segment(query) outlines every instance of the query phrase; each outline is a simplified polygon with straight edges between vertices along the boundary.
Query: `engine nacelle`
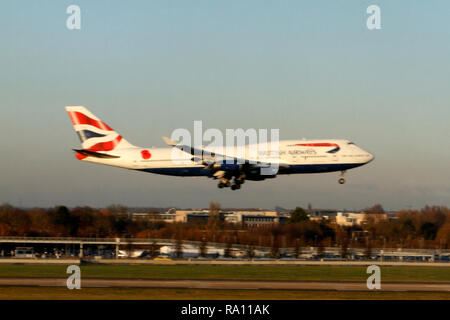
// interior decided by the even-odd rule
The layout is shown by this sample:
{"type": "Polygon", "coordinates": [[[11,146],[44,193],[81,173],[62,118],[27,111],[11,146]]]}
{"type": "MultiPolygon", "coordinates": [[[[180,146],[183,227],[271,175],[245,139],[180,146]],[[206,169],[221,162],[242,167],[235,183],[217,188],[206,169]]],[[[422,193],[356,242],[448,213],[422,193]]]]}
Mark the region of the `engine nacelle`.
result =
{"type": "Polygon", "coordinates": [[[216,179],[220,179],[225,175],[225,171],[221,170],[218,171],[213,174],[213,175],[216,179]]]}

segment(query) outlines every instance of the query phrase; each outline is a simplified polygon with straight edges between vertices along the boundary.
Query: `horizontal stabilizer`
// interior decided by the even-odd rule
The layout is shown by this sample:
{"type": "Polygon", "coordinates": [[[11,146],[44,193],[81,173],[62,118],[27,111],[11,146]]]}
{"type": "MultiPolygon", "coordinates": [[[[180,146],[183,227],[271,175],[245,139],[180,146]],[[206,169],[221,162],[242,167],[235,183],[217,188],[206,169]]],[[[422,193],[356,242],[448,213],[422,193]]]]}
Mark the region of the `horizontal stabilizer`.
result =
{"type": "Polygon", "coordinates": [[[99,158],[120,158],[120,156],[111,155],[97,152],[87,150],[83,149],[72,149],[76,152],[85,156],[89,156],[99,158]]]}
{"type": "Polygon", "coordinates": [[[174,146],[178,145],[178,142],[175,141],[169,138],[170,137],[163,136],[162,138],[166,144],[170,146],[174,146]]]}

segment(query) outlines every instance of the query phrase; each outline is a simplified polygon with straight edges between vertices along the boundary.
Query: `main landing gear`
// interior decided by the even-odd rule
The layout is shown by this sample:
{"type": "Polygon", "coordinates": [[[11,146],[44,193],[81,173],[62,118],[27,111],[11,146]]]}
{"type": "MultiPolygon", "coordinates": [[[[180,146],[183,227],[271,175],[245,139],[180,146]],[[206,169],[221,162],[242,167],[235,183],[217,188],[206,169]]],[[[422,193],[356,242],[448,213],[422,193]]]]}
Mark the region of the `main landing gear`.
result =
{"type": "Polygon", "coordinates": [[[241,186],[245,181],[244,176],[240,176],[236,178],[235,178],[233,182],[233,184],[231,184],[230,179],[222,178],[220,183],[218,184],[218,188],[230,187],[232,191],[233,190],[238,190],[242,187],[241,186]]]}
{"type": "Polygon", "coordinates": [[[234,184],[231,186],[231,190],[237,190],[241,188],[241,185],[239,184],[234,184]]]}
{"type": "Polygon", "coordinates": [[[341,178],[338,180],[339,184],[344,184],[345,182],[344,175],[345,171],[341,171],[341,176],[340,174],[341,178]]]}
{"type": "Polygon", "coordinates": [[[219,184],[218,185],[219,188],[229,187],[231,186],[231,182],[227,179],[223,178],[219,184]]]}

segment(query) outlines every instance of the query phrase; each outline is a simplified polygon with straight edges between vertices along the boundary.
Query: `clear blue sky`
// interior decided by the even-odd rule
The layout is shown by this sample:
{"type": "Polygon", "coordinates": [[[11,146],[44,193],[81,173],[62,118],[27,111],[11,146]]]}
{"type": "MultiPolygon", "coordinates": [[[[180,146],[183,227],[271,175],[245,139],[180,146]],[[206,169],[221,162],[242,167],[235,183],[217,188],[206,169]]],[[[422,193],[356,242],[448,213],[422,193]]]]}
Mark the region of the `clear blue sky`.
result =
{"type": "Polygon", "coordinates": [[[450,128],[450,1],[444,1],[259,1],[181,1],[33,1],[5,0],[0,3],[0,201],[25,206],[52,206],[57,204],[102,206],[117,202],[130,206],[162,206],[205,207],[212,199],[228,207],[292,207],[310,202],[314,207],[359,208],[379,203],[390,209],[421,207],[427,204],[450,205],[450,128]],[[80,145],[64,109],[64,105],[84,105],[133,143],[142,146],[164,146],[161,136],[170,134],[176,128],[193,128],[193,120],[203,120],[204,128],[280,128],[280,139],[313,138],[347,138],[376,155],[375,162],[347,173],[347,185],[337,185],[338,173],[315,175],[294,175],[260,183],[247,182],[239,192],[218,189],[214,181],[204,178],[173,178],[84,163],[75,160],[71,148],[80,145]],[[370,31],[366,28],[366,7],[374,3],[381,7],[382,30],[370,31]],[[66,7],[74,3],[81,7],[81,30],[71,31],[66,28],[66,7]]]}

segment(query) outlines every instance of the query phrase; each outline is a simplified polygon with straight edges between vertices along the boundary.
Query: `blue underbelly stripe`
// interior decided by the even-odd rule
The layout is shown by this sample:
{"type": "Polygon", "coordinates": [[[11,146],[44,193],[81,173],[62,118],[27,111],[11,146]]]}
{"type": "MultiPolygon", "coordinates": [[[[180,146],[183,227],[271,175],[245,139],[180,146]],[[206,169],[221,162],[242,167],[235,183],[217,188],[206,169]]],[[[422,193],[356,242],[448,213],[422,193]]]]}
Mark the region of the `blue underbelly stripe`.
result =
{"type": "MultiPolygon", "coordinates": [[[[318,173],[340,171],[346,170],[358,167],[365,163],[357,163],[337,164],[331,163],[333,164],[321,164],[299,165],[291,165],[287,168],[280,167],[278,174],[284,174],[307,173],[318,173]]],[[[152,173],[165,175],[182,176],[210,176],[211,172],[202,167],[167,167],[165,168],[154,168],[138,169],[136,170],[152,173]]]]}

